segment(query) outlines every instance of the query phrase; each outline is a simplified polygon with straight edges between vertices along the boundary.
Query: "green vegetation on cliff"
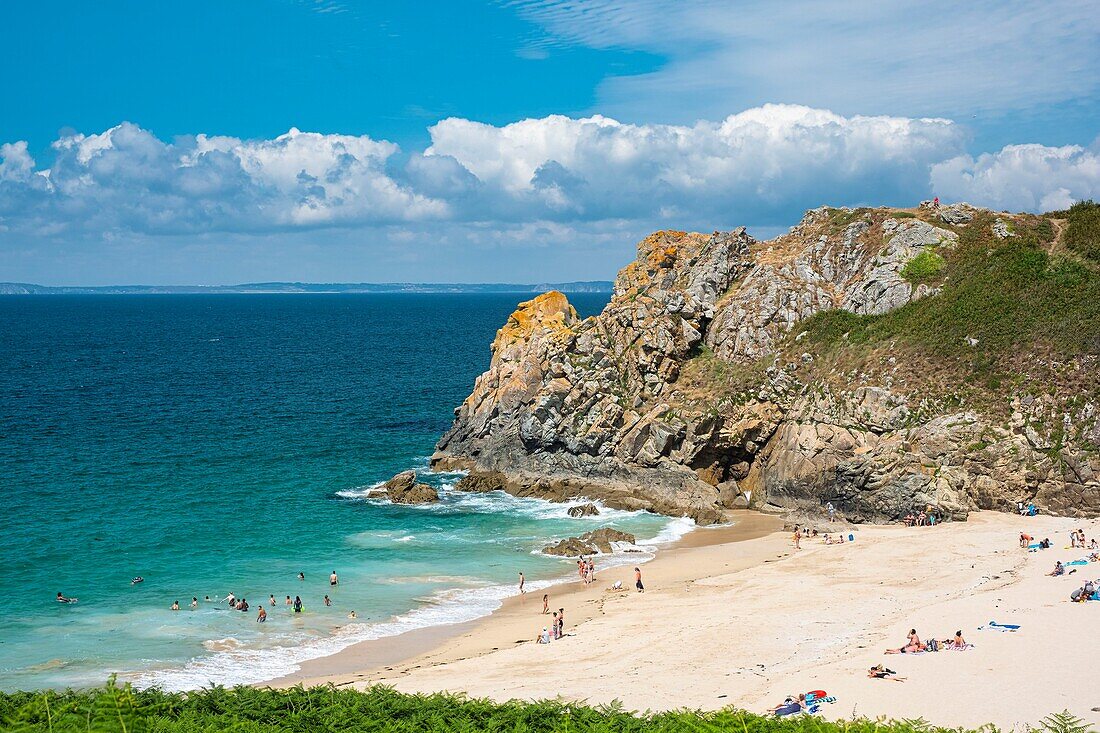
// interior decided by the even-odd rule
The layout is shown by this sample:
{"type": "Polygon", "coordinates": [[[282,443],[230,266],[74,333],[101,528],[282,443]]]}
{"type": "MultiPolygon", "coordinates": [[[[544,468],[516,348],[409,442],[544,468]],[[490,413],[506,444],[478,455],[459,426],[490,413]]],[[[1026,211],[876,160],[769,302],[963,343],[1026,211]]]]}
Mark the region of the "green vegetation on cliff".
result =
{"type": "Polygon", "coordinates": [[[856,315],[842,309],[820,312],[798,325],[794,335],[804,334],[797,348],[810,348],[831,359],[827,366],[860,367],[887,354],[906,357],[907,362],[937,369],[946,377],[995,391],[1005,379],[1017,379],[1022,364],[1053,363],[1100,350],[1100,273],[1093,265],[1074,254],[1086,255],[1089,234],[1097,225],[1093,218],[1100,208],[1090,203],[1069,210],[1064,242],[1071,253],[1054,246],[1055,228],[1046,217],[1024,215],[1015,217],[1010,237],[997,237],[993,230],[996,215],[981,211],[969,225],[950,227],[959,235],[958,245],[943,252],[943,260],[921,262],[922,254],[908,264],[903,274],[916,282],[934,276],[942,285],[941,291],[881,315],[856,315]],[[1070,232],[1078,232],[1075,246],[1070,247],[1070,232]]]}
{"type": "MultiPolygon", "coordinates": [[[[49,692],[0,694],[0,729],[14,733],[83,731],[133,733],[329,733],[443,731],[454,733],[491,731],[525,733],[678,733],[682,731],[735,731],[742,733],[948,733],[919,720],[886,723],[864,719],[831,723],[810,715],[779,720],[730,709],[708,713],[689,711],[631,714],[614,705],[597,707],[553,701],[496,703],[447,695],[405,695],[380,686],[365,692],[329,687],[283,689],[217,688],[182,695],[110,686],[87,692],[49,692]]],[[[1047,733],[1086,733],[1088,727],[1065,712],[1045,718],[1038,730],[1047,733]]]]}
{"type": "Polygon", "coordinates": [[[1067,248],[1093,262],[1100,262],[1100,204],[1089,200],[1074,204],[1070,209],[1063,212],[1057,212],[1051,216],[1063,216],[1067,221],[1064,239],[1067,248]]]}

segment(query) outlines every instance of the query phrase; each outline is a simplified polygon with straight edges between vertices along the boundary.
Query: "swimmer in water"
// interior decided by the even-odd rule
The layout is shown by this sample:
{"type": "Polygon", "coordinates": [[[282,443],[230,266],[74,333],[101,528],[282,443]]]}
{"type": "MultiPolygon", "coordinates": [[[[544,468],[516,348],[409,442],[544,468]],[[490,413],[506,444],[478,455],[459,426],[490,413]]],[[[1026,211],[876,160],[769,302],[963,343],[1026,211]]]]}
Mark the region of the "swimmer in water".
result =
{"type": "Polygon", "coordinates": [[[334,569],[330,575],[330,586],[334,586],[338,585],[338,575],[334,569]]]}
{"type": "Polygon", "coordinates": [[[60,592],[58,592],[56,598],[58,602],[67,604],[76,603],[78,599],[76,598],[70,598],[65,596],[60,592]]]}
{"type": "Polygon", "coordinates": [[[350,619],[356,619],[357,615],[355,611],[353,610],[346,616],[350,619]]]}
{"type": "Polygon", "coordinates": [[[257,618],[257,623],[262,623],[266,622],[267,617],[267,613],[264,607],[261,604],[257,618]]]}
{"type": "Polygon", "coordinates": [[[269,596],[269,605],[274,606],[276,605],[276,601],[273,594],[269,596]]]}
{"type": "Polygon", "coordinates": [[[135,585],[144,581],[144,578],[141,576],[137,576],[131,579],[131,585],[135,585]]]}
{"type": "Polygon", "coordinates": [[[170,610],[175,611],[179,611],[180,609],[179,603],[177,599],[172,605],[170,609],[170,610]]]}
{"type": "Polygon", "coordinates": [[[299,572],[297,578],[298,576],[298,580],[303,581],[304,581],[304,572],[299,572]]]}
{"type": "Polygon", "coordinates": [[[327,607],[331,606],[331,601],[327,593],[324,597],[324,605],[327,607]]]}
{"type": "Polygon", "coordinates": [[[198,606],[198,601],[197,597],[193,597],[191,602],[190,607],[193,610],[197,608],[198,606]]]}

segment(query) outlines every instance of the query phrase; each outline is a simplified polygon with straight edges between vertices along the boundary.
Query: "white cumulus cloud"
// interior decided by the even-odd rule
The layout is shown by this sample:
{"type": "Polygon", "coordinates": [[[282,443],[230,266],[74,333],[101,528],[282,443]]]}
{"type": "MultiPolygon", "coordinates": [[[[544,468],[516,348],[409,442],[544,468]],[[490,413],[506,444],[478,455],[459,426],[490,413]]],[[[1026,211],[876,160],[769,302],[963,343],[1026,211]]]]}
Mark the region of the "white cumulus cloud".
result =
{"type": "Polygon", "coordinates": [[[999,210],[1049,211],[1067,207],[1075,201],[1100,198],[1100,153],[1074,145],[1054,147],[1035,144],[1007,145],[1000,151],[977,156],[961,155],[931,166],[931,180],[937,193],[947,199],[964,199],[999,210]]]}

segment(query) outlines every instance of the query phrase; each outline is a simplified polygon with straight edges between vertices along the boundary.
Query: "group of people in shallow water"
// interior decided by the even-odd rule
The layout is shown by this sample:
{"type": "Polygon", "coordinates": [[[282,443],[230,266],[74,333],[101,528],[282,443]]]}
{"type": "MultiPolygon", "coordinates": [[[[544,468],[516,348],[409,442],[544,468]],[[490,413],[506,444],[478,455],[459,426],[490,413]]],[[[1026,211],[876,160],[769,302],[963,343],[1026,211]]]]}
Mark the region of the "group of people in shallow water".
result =
{"type": "MultiPolygon", "coordinates": [[[[223,602],[228,604],[229,609],[244,612],[250,611],[250,605],[244,596],[238,598],[234,593],[230,592],[225,598],[213,600],[210,596],[205,596],[205,603],[223,602]]],[[[285,598],[285,606],[295,614],[301,614],[304,610],[304,603],[298,594],[292,598],[289,594],[285,598]]],[[[265,623],[269,614],[264,604],[260,604],[256,621],[260,623],[265,623]]],[[[329,578],[330,587],[336,587],[339,583],[339,577],[334,569],[329,578]]],[[[327,607],[332,607],[332,601],[329,595],[325,594],[323,598],[323,604],[327,607]]],[[[193,597],[190,606],[192,610],[197,609],[199,605],[198,597],[193,597]]],[[[271,594],[268,601],[269,607],[275,607],[277,603],[275,596],[271,594]]],[[[171,606],[169,610],[180,611],[180,604],[177,599],[171,606]]],[[[348,613],[348,618],[353,619],[357,618],[357,613],[353,610],[348,613]]],[[[299,581],[305,581],[304,572],[298,572],[297,577],[299,581]]],[[[58,592],[58,600],[62,601],[63,595],[58,592]]],[[[75,602],[76,599],[68,599],[64,602],[75,602]]]]}

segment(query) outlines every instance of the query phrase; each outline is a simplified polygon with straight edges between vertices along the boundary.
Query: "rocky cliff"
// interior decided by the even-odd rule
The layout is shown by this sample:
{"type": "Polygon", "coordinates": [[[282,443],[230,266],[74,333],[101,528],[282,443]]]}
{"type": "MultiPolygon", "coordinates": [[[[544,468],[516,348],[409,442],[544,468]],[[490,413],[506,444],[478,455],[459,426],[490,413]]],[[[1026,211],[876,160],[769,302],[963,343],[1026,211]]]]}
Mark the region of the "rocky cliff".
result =
{"type": "Polygon", "coordinates": [[[1053,512],[1085,516],[1100,514],[1100,363],[1100,276],[1095,265],[1060,246],[1063,219],[924,204],[916,210],[823,208],[811,211],[786,235],[761,243],[742,230],[709,234],[658,231],[638,244],[638,257],[619,273],[611,301],[600,315],[582,320],[559,291],[521,303],[492,343],[492,359],[436,448],[434,467],[470,469],[462,488],[558,498],[597,497],[612,506],[691,516],[701,523],[720,522],[726,509],[748,505],[816,511],[828,500],[852,521],[886,521],[926,507],[960,520],[973,508],[1013,509],[1018,501],[1033,501],[1053,512]]]}

